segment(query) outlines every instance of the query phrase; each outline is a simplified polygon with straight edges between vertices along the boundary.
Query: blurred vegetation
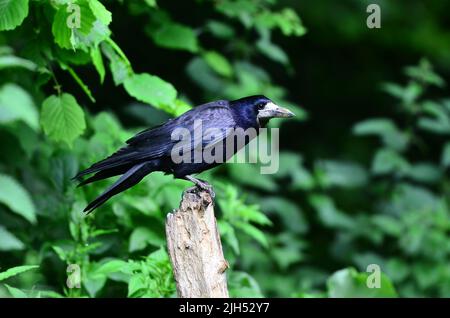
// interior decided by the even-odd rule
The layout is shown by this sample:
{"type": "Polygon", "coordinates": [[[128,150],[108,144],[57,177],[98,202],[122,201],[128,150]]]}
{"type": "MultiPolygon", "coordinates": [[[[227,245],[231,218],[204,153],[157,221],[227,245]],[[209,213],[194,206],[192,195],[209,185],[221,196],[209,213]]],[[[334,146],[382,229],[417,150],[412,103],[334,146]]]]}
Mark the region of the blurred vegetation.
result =
{"type": "Polygon", "coordinates": [[[0,297],[174,297],[175,286],[165,246],[164,227],[165,215],[179,204],[181,192],[190,183],[154,173],[86,218],[80,211],[111,182],[106,180],[78,190],[70,179],[80,170],[110,154],[141,128],[156,125],[200,103],[221,98],[231,99],[262,93],[297,113],[297,121],[277,121],[272,126],[281,125],[280,171],[274,175],[260,175],[258,165],[226,164],[202,175],[216,187],[217,215],[227,260],[232,267],[227,271],[231,296],[322,297],[367,297],[450,296],[450,201],[450,99],[445,83],[450,71],[450,34],[445,27],[449,7],[442,1],[408,1],[408,5],[391,1],[365,1],[199,0],[195,1],[67,0],[4,0],[0,7],[0,237],[0,297]],[[382,9],[382,29],[369,31],[365,24],[367,4],[379,3],[382,9]],[[380,289],[368,289],[368,264],[378,264],[383,272],[380,289]],[[67,29],[68,4],[79,5],[82,22],[79,29],[67,29]],[[68,264],[78,264],[81,269],[81,289],[67,287],[68,264]]]}

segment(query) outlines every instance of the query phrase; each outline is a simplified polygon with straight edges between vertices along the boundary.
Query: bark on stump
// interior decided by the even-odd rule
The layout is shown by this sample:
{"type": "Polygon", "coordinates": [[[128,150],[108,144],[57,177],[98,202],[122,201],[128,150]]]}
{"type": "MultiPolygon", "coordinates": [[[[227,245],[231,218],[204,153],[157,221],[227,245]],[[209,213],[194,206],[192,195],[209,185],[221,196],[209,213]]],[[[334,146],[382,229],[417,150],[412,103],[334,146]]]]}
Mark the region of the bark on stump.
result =
{"type": "Polygon", "coordinates": [[[224,258],[221,242],[214,213],[214,207],[213,200],[208,192],[199,190],[184,191],[179,209],[167,215],[166,224],[166,230],[167,244],[170,257],[176,282],[178,297],[185,298],[200,298],[229,297],[225,272],[229,265],[224,258]]]}

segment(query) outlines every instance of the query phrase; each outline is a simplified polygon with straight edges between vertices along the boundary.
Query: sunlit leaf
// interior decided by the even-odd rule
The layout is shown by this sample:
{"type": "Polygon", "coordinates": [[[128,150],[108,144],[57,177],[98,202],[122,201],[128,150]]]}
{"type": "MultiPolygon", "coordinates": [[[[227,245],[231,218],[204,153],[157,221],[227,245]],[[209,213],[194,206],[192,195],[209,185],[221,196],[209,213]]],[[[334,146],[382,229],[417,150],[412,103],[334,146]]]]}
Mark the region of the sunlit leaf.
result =
{"type": "Polygon", "coordinates": [[[33,202],[27,190],[17,181],[13,178],[7,175],[0,174],[0,203],[5,205],[14,212],[22,216],[31,223],[36,223],[36,210],[33,202]]]}
{"type": "Polygon", "coordinates": [[[138,100],[152,105],[156,107],[164,109],[174,103],[176,98],[177,92],[173,86],[169,83],[156,76],[153,76],[145,73],[143,74],[136,74],[126,79],[124,83],[125,88],[129,94],[138,100]]]}
{"type": "Polygon", "coordinates": [[[334,273],[327,281],[328,293],[330,297],[339,298],[352,298],[357,297],[361,298],[384,297],[397,297],[397,294],[389,278],[384,274],[380,272],[380,287],[369,288],[367,282],[370,279],[368,275],[375,275],[372,273],[358,273],[354,268],[347,268],[334,273]]]}
{"type": "Polygon", "coordinates": [[[167,24],[153,34],[153,38],[156,44],[162,47],[174,49],[186,50],[192,52],[197,52],[199,47],[197,41],[197,37],[194,31],[190,28],[186,26],[180,24],[170,23],[172,24],[167,24]]]}
{"type": "Polygon", "coordinates": [[[22,241],[19,240],[15,235],[10,232],[4,227],[0,225],[0,251],[22,250],[26,247],[25,246],[22,241]]]}
{"type": "Polygon", "coordinates": [[[15,28],[21,24],[28,14],[28,0],[2,0],[0,3],[0,31],[11,30],[15,28]]]}
{"type": "Polygon", "coordinates": [[[6,123],[18,120],[21,120],[35,130],[39,130],[39,117],[38,112],[30,95],[23,89],[15,84],[7,84],[0,88],[0,123],[6,123]]]}
{"type": "Polygon", "coordinates": [[[22,265],[24,266],[20,266],[14,267],[2,272],[0,272],[0,281],[2,281],[14,276],[15,276],[33,269],[35,269],[39,267],[38,265],[22,265]]]}
{"type": "Polygon", "coordinates": [[[43,102],[41,116],[41,123],[45,132],[52,140],[65,142],[70,145],[76,138],[82,134],[86,127],[84,113],[82,109],[72,95],[65,93],[60,96],[53,95],[49,97],[43,102]]]}

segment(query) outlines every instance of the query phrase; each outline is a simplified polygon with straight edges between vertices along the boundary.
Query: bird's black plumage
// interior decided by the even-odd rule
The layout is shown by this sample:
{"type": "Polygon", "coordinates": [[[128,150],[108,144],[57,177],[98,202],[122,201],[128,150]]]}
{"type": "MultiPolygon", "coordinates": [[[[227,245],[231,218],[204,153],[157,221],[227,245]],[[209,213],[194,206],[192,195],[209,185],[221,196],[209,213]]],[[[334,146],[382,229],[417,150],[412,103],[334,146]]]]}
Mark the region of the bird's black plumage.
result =
{"type": "MultiPolygon", "coordinates": [[[[122,176],[102,194],[88,205],[84,211],[89,213],[115,195],[131,187],[139,182],[148,174],[155,171],[161,171],[172,175],[176,178],[189,179],[198,185],[203,183],[190,175],[202,172],[215,166],[220,163],[196,162],[185,162],[175,163],[172,159],[171,155],[179,141],[173,138],[172,133],[177,129],[183,128],[192,135],[190,146],[193,152],[198,151],[202,152],[206,148],[216,145],[227,138],[230,131],[239,128],[245,129],[254,128],[257,133],[259,128],[264,126],[271,117],[291,117],[292,113],[275,105],[266,97],[259,95],[248,97],[233,101],[220,100],[198,106],[176,118],[171,119],[164,124],[142,131],[127,141],[127,145],[105,159],[94,164],[89,168],[78,173],[75,178],[79,180],[86,175],[96,173],[91,177],[81,182],[79,186],[118,175],[122,176]],[[201,138],[193,139],[198,129],[196,124],[201,121],[201,138]],[[216,133],[208,136],[209,129],[216,129],[216,133]],[[270,107],[266,105],[274,105],[270,107]]],[[[240,149],[233,149],[233,154],[240,149]]],[[[245,145],[250,141],[246,140],[245,145]]]]}

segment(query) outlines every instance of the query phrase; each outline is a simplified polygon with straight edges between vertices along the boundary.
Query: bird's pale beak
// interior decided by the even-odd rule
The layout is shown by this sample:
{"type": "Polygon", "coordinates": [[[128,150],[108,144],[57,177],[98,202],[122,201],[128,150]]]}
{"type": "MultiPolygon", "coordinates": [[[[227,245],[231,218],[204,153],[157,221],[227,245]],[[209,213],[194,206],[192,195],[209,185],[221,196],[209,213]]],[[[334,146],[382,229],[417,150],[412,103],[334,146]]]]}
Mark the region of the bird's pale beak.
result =
{"type": "Polygon", "coordinates": [[[265,109],[260,110],[258,114],[258,118],[268,118],[266,119],[275,118],[288,118],[293,117],[296,115],[294,113],[289,110],[285,108],[283,108],[273,103],[269,103],[263,108],[265,109]]]}

